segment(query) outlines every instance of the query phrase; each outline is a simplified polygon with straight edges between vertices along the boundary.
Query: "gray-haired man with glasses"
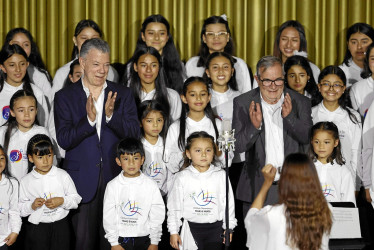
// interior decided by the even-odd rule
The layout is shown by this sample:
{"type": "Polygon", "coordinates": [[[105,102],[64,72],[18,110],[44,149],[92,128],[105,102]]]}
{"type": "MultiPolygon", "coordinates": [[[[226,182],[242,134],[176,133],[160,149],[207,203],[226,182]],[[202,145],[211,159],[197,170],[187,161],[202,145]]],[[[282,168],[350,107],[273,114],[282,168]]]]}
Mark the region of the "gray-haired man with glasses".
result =
{"type": "Polygon", "coordinates": [[[311,110],[311,104],[308,98],[294,91],[284,87],[284,78],[281,61],[277,58],[272,56],[265,56],[258,61],[256,80],[259,84],[259,87],[252,90],[239,96],[234,99],[233,126],[235,130],[236,146],[236,151],[240,153],[245,153],[245,163],[239,181],[237,189],[237,198],[243,201],[243,211],[244,217],[261,187],[264,180],[260,170],[267,164],[271,164],[278,169],[274,183],[268,194],[265,204],[275,204],[278,200],[277,185],[281,171],[281,166],[286,155],[297,152],[305,152],[308,147],[309,141],[309,133],[312,125],[311,110]]]}

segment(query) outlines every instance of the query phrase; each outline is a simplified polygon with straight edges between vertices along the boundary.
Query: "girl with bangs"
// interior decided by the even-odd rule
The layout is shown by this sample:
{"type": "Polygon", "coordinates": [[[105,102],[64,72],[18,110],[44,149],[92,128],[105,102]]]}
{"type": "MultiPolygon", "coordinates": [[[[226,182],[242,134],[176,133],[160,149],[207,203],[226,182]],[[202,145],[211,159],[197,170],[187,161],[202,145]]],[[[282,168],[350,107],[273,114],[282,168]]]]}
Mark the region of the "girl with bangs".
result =
{"type": "Polygon", "coordinates": [[[275,205],[262,207],[268,192],[273,183],[277,169],[270,164],[263,167],[262,172],[265,180],[245,219],[245,225],[247,232],[247,246],[250,250],[257,249],[290,249],[309,250],[328,249],[329,236],[332,225],[332,215],[328,205],[321,191],[321,187],[316,170],[312,161],[307,155],[299,153],[287,155],[282,168],[279,183],[279,202],[275,205]]]}

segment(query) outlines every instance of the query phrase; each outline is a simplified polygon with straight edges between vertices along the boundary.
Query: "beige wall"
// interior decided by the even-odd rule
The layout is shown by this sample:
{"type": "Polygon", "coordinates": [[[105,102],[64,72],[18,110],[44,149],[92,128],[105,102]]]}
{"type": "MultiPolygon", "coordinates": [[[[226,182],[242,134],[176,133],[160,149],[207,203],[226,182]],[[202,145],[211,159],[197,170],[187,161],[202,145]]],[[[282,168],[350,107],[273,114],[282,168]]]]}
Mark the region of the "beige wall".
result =
{"type": "Polygon", "coordinates": [[[307,39],[309,59],[316,63],[320,67],[341,62],[344,56],[346,46],[345,39],[346,28],[356,22],[364,22],[374,25],[374,1],[370,0],[199,0],[0,0],[0,37],[2,42],[8,30],[12,28],[21,26],[30,30],[40,49],[43,58],[52,76],[58,68],[69,61],[73,45],[72,38],[75,26],[81,19],[90,18],[97,22],[104,32],[104,39],[108,41],[112,50],[111,61],[125,63],[131,55],[134,49],[142,21],[150,14],[163,14],[169,21],[172,28],[172,34],[183,60],[197,54],[200,40],[199,35],[203,20],[209,16],[227,14],[229,23],[236,46],[236,55],[242,58],[254,69],[256,62],[261,56],[272,53],[273,43],[276,31],[280,24],[289,19],[297,19],[305,26],[307,39]]]}

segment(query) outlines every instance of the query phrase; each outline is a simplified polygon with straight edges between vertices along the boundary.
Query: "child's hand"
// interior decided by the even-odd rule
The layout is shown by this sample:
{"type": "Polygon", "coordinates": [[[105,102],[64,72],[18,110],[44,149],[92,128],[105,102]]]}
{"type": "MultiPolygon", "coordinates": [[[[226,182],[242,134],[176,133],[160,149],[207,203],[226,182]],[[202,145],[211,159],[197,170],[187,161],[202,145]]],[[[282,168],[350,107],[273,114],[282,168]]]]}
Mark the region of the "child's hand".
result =
{"type": "Polygon", "coordinates": [[[40,207],[44,205],[43,204],[45,203],[45,200],[42,198],[36,198],[32,204],[32,209],[35,210],[40,207]]]}
{"type": "Polygon", "coordinates": [[[179,250],[179,245],[182,245],[182,242],[180,237],[179,234],[174,234],[170,235],[170,242],[171,246],[175,249],[178,249],[179,250]]]}
{"type": "Polygon", "coordinates": [[[111,249],[112,250],[126,250],[120,245],[114,245],[116,246],[112,246],[111,249]]]}
{"type": "MultiPolygon", "coordinates": [[[[223,239],[223,244],[225,244],[225,238],[226,240],[225,232],[227,231],[224,231],[223,236],[224,236],[223,239]]],[[[232,240],[232,233],[230,233],[230,243],[232,240]]]]}
{"type": "Polygon", "coordinates": [[[264,183],[272,184],[274,180],[276,173],[276,168],[272,166],[274,165],[268,164],[262,168],[262,173],[264,177],[265,180],[264,183]]]}
{"type": "Polygon", "coordinates": [[[7,238],[6,237],[4,241],[7,246],[10,246],[15,243],[16,240],[18,236],[18,234],[13,232],[10,234],[9,234],[7,238]]]}
{"type": "Polygon", "coordinates": [[[47,199],[45,202],[46,207],[50,208],[48,209],[53,209],[58,207],[64,203],[64,198],[60,197],[55,197],[53,198],[47,199]]]}
{"type": "Polygon", "coordinates": [[[148,248],[148,250],[158,250],[158,246],[156,245],[151,244],[148,248]]]}

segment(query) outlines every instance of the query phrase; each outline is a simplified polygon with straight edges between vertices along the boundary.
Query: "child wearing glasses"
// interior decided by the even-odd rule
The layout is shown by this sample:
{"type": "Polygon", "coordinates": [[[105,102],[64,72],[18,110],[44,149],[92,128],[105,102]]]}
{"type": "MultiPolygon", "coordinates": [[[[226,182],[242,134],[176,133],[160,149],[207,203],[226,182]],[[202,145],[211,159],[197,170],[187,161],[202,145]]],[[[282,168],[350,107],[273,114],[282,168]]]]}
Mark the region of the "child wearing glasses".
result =
{"type": "Polygon", "coordinates": [[[349,97],[346,88],[347,79],[342,69],[336,66],[328,66],[321,71],[318,80],[318,87],[323,99],[318,105],[312,108],[312,112],[313,124],[323,121],[335,122],[339,130],[339,137],[341,144],[343,157],[346,161],[346,165],[350,171],[356,187],[356,189],[359,189],[359,181],[358,177],[362,175],[362,168],[357,166],[361,166],[361,142],[362,128],[360,115],[352,109],[348,107],[347,103],[349,97]]]}
{"type": "MultiPolygon", "coordinates": [[[[202,77],[204,73],[207,60],[209,55],[214,52],[225,52],[233,56],[234,46],[226,15],[221,16],[212,16],[204,20],[200,36],[201,40],[200,50],[197,57],[195,56],[189,59],[186,64],[186,69],[187,77],[198,76],[202,77]]],[[[245,61],[238,57],[234,57],[235,62],[234,66],[236,74],[236,79],[239,92],[244,93],[252,89],[251,71],[245,62],[245,61]]]]}

